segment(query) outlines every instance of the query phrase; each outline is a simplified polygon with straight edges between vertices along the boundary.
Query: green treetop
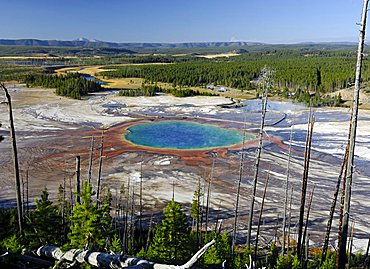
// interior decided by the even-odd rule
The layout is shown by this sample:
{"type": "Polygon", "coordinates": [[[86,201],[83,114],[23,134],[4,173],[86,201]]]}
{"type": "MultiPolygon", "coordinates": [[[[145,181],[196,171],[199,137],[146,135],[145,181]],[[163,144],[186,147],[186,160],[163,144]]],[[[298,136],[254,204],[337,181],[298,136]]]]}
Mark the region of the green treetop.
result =
{"type": "Polygon", "coordinates": [[[30,215],[28,221],[28,226],[29,228],[26,234],[27,237],[30,242],[30,247],[37,247],[47,243],[49,244],[60,245],[62,227],[61,226],[61,219],[57,209],[48,198],[49,194],[46,188],[42,192],[40,199],[35,200],[36,204],[36,208],[30,215]]]}
{"type": "Polygon", "coordinates": [[[81,204],[76,204],[73,209],[72,215],[70,219],[72,223],[68,237],[70,241],[67,247],[76,248],[88,249],[93,247],[97,250],[102,250],[104,247],[112,232],[111,219],[109,211],[109,205],[103,204],[99,208],[97,204],[92,201],[92,194],[93,194],[91,185],[85,180],[81,194],[81,204]]]}
{"type": "Polygon", "coordinates": [[[148,251],[149,258],[157,259],[168,263],[177,264],[184,262],[190,257],[190,230],[189,223],[186,216],[182,211],[181,205],[173,200],[166,206],[163,212],[165,217],[161,224],[156,226],[153,242],[148,251]]]}

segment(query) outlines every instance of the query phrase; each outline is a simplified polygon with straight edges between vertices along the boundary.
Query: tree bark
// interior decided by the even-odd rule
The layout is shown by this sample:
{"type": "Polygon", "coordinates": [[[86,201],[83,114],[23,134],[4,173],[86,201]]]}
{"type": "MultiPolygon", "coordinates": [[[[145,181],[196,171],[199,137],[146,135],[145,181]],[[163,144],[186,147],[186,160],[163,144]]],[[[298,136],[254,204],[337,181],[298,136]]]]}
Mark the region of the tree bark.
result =
{"type": "Polygon", "coordinates": [[[142,245],[143,241],[142,230],[143,229],[142,224],[143,205],[143,155],[141,159],[140,170],[140,182],[139,199],[139,245],[142,245]]]}
{"type": "MultiPolygon", "coordinates": [[[[307,233],[309,217],[312,203],[313,195],[314,195],[315,185],[314,186],[312,190],[310,195],[308,208],[307,211],[306,219],[305,223],[305,227],[303,235],[303,242],[305,242],[307,233]]],[[[307,235],[307,239],[308,241],[308,237],[307,235]]],[[[307,253],[307,248],[306,251],[307,253]]],[[[307,257],[306,258],[307,260],[307,257]]]]}
{"type": "Polygon", "coordinates": [[[244,121],[244,126],[243,139],[241,155],[240,160],[239,169],[239,173],[237,187],[236,201],[235,205],[234,218],[233,232],[232,241],[232,256],[234,253],[234,249],[236,244],[237,224],[238,215],[239,203],[240,193],[241,183],[243,175],[244,162],[245,154],[245,146],[246,132],[245,119],[244,121]]]}
{"type": "Polygon", "coordinates": [[[262,78],[264,85],[265,90],[261,116],[261,122],[259,136],[259,144],[256,153],[256,159],[254,175],[252,190],[252,195],[250,205],[249,213],[248,228],[246,241],[246,245],[249,246],[251,242],[251,229],[252,229],[254,205],[256,193],[258,176],[260,160],[262,150],[263,142],[263,136],[265,120],[267,105],[268,97],[268,93],[271,82],[272,76],[272,71],[265,67],[262,71],[262,78]]]}
{"type": "Polygon", "coordinates": [[[289,216],[288,227],[287,244],[287,253],[289,252],[290,242],[290,235],[291,223],[292,207],[293,191],[293,187],[291,187],[290,203],[289,208],[289,216]]]}
{"type": "Polygon", "coordinates": [[[88,182],[91,183],[92,171],[93,160],[94,148],[94,144],[95,138],[93,135],[91,139],[90,154],[89,163],[88,172],[87,179],[88,177],[88,182]]]}
{"type": "Polygon", "coordinates": [[[349,246],[348,261],[348,266],[350,269],[351,257],[353,244],[354,234],[355,220],[353,220],[352,223],[350,238],[349,246]]]}
{"type": "Polygon", "coordinates": [[[370,266],[369,252],[370,246],[370,235],[369,238],[366,251],[365,258],[365,268],[369,268],[370,266]]]}
{"type": "Polygon", "coordinates": [[[5,94],[7,101],[8,111],[9,115],[10,131],[10,135],[13,153],[13,161],[14,169],[15,183],[16,197],[17,205],[18,221],[19,231],[21,235],[22,237],[24,233],[23,228],[23,212],[22,208],[21,187],[20,176],[18,159],[18,155],[16,141],[16,137],[15,132],[13,115],[12,108],[11,97],[7,89],[4,84],[0,82],[0,85],[5,93],[5,94]]]}
{"type": "Polygon", "coordinates": [[[104,131],[102,132],[101,141],[101,146],[100,150],[99,165],[98,173],[97,186],[97,202],[99,205],[100,201],[100,191],[101,179],[102,167],[103,157],[104,139],[104,131]]]}
{"type": "Polygon", "coordinates": [[[286,231],[286,216],[287,212],[288,192],[289,181],[290,167],[291,153],[292,143],[293,125],[292,123],[289,142],[289,148],[287,166],[286,173],[285,192],[284,206],[283,223],[282,231],[283,233],[282,238],[283,236],[282,243],[281,255],[284,255],[285,251],[286,231]]]}
{"type": "Polygon", "coordinates": [[[364,0],[363,5],[360,29],[356,70],[355,85],[353,100],[352,114],[350,136],[350,143],[348,159],[346,178],[345,194],[344,201],[344,208],[343,223],[341,231],[341,237],[338,254],[338,262],[339,269],[345,268],[346,246],[348,230],[349,217],[350,211],[351,189],[353,175],[354,169],[354,155],[356,138],[357,124],[358,111],[360,90],[361,76],[364,46],[366,25],[367,13],[368,4],[369,0],[364,0]]]}
{"type": "Polygon", "coordinates": [[[205,224],[205,234],[209,233],[208,232],[209,216],[209,205],[211,197],[211,190],[213,177],[214,167],[215,160],[213,157],[212,163],[211,172],[208,184],[207,193],[206,207],[205,224]]]}
{"type": "Polygon", "coordinates": [[[80,174],[80,156],[76,156],[76,193],[76,205],[77,203],[81,204],[80,193],[81,193],[81,189],[80,174]]]}
{"type": "Polygon", "coordinates": [[[309,164],[310,160],[310,156],[312,137],[314,122],[314,117],[312,113],[311,115],[311,110],[309,114],[308,127],[306,137],[305,151],[304,158],[304,167],[302,183],[301,198],[300,210],[299,221],[298,232],[297,253],[299,258],[301,258],[302,251],[302,245],[304,244],[304,240],[302,243],[302,234],[303,228],[304,212],[306,199],[306,195],[308,178],[309,164]]]}
{"type": "Polygon", "coordinates": [[[263,194],[261,206],[259,216],[257,227],[256,239],[255,243],[254,254],[254,260],[257,261],[257,258],[258,242],[260,230],[260,225],[262,218],[263,211],[264,205],[267,189],[268,184],[269,180],[270,170],[267,175],[266,182],[265,181],[265,186],[263,194]]]}
{"type": "Polygon", "coordinates": [[[42,256],[50,257],[55,259],[59,261],[58,264],[60,264],[64,262],[68,263],[72,263],[76,262],[81,263],[85,263],[93,266],[107,268],[126,268],[137,269],[141,268],[146,269],[187,269],[192,267],[199,259],[216,241],[212,240],[201,249],[186,263],[180,266],[163,264],[148,261],[144,259],[132,257],[125,256],[117,254],[108,254],[100,252],[93,252],[89,250],[73,249],[63,252],[60,248],[55,246],[47,245],[40,247],[37,251],[37,255],[42,256]]]}
{"type": "Polygon", "coordinates": [[[325,239],[322,254],[321,264],[325,261],[329,242],[332,223],[338,195],[339,193],[341,180],[343,176],[344,170],[348,160],[348,153],[349,143],[347,143],[347,145],[344,157],[342,163],[340,173],[338,177],[337,183],[332,202],[329,215],[329,219],[327,223],[325,239]]]}

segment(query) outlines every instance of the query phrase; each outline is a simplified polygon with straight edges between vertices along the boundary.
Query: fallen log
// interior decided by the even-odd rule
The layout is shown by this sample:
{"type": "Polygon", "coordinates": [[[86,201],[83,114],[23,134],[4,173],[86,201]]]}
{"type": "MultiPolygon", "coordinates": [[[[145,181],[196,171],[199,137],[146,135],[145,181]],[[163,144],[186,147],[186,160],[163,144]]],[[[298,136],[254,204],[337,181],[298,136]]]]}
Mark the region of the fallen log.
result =
{"type": "Polygon", "coordinates": [[[90,250],[73,249],[63,252],[59,247],[50,245],[44,245],[37,250],[37,256],[43,256],[50,257],[59,261],[54,268],[58,268],[58,266],[64,263],[84,263],[101,268],[109,268],[148,269],[187,269],[192,267],[198,260],[215,242],[215,240],[208,243],[193,256],[188,262],[183,265],[171,265],[156,263],[140,258],[130,257],[118,254],[110,254],[99,252],[94,252],[90,250]]]}

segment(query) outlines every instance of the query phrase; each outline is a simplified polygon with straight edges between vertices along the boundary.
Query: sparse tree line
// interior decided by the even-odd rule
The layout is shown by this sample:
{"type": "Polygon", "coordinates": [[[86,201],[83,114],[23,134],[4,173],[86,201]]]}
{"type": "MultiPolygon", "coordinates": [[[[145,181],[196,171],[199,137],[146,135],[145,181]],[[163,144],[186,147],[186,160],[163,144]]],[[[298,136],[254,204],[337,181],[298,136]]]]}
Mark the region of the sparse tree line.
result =
{"type": "Polygon", "coordinates": [[[29,87],[35,86],[39,86],[47,88],[56,88],[56,94],[58,95],[70,97],[74,99],[81,99],[82,96],[86,95],[91,92],[96,92],[102,90],[102,86],[98,83],[94,81],[85,79],[81,75],[73,73],[61,76],[53,75],[42,74],[36,75],[30,75],[25,77],[24,82],[29,87]]]}
{"type": "Polygon", "coordinates": [[[207,91],[201,92],[201,91],[184,88],[176,88],[166,89],[156,85],[144,85],[144,84],[138,89],[123,89],[118,92],[118,95],[121,96],[135,97],[138,96],[147,96],[149,97],[154,96],[158,93],[163,93],[170,94],[176,97],[180,97],[201,96],[217,96],[219,95],[215,93],[205,92],[207,91]]]}

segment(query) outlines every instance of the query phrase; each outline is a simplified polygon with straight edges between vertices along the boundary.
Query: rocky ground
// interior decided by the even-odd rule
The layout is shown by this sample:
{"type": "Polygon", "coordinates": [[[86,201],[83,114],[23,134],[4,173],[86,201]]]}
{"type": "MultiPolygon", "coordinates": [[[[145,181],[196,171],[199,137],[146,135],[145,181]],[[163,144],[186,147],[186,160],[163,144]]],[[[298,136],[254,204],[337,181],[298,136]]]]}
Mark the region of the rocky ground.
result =
{"type": "MultiPolygon", "coordinates": [[[[8,85],[13,100],[15,124],[22,175],[25,182],[28,174],[30,201],[38,196],[46,186],[54,197],[58,186],[66,180],[66,186],[73,182],[75,155],[82,155],[82,175],[87,175],[88,160],[91,136],[96,136],[92,183],[96,182],[98,166],[98,153],[101,131],[105,129],[105,138],[103,170],[103,185],[111,190],[114,196],[123,184],[127,186],[129,179],[131,185],[138,189],[142,169],[144,204],[145,211],[159,210],[172,197],[174,188],[175,200],[183,203],[187,209],[190,205],[194,191],[199,181],[207,189],[213,160],[214,164],[211,198],[211,221],[213,225],[217,219],[223,219],[224,227],[230,228],[232,221],[241,149],[233,148],[226,151],[199,151],[188,154],[150,150],[126,146],[120,136],[120,124],[145,119],[164,119],[168,118],[187,119],[215,124],[225,127],[247,128],[250,133],[257,133],[261,114],[248,104],[246,109],[225,109],[217,105],[230,103],[230,99],[219,97],[200,97],[178,98],[167,96],[127,98],[115,96],[114,92],[106,92],[92,95],[82,100],[73,100],[54,95],[51,89],[28,89],[21,85],[8,85]]],[[[261,168],[258,185],[258,197],[262,197],[262,191],[267,172],[270,171],[270,182],[265,205],[263,237],[267,241],[271,239],[277,229],[279,234],[281,229],[289,137],[293,125],[293,149],[290,178],[294,193],[293,197],[292,226],[297,224],[303,163],[303,151],[308,110],[275,101],[269,108],[261,168]]],[[[313,243],[322,243],[328,213],[346,142],[350,109],[338,109],[324,108],[315,110],[316,120],[313,137],[313,151],[310,166],[308,192],[316,185],[310,220],[309,232],[313,243]]],[[[370,171],[369,167],[370,155],[370,111],[361,110],[356,153],[356,173],[354,178],[351,214],[355,224],[355,248],[366,248],[370,220],[370,204],[369,199],[370,171]]],[[[14,204],[14,190],[11,151],[7,130],[8,121],[6,107],[3,103],[0,107],[0,121],[3,125],[0,132],[7,137],[0,145],[0,207],[14,204]]],[[[246,150],[246,163],[242,183],[239,229],[242,243],[247,221],[255,151],[252,143],[246,150]]],[[[337,222],[334,221],[333,243],[336,237],[337,222]]],[[[261,198],[257,198],[256,211],[258,213],[261,198]]]]}

